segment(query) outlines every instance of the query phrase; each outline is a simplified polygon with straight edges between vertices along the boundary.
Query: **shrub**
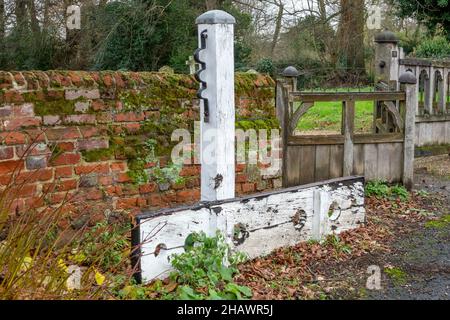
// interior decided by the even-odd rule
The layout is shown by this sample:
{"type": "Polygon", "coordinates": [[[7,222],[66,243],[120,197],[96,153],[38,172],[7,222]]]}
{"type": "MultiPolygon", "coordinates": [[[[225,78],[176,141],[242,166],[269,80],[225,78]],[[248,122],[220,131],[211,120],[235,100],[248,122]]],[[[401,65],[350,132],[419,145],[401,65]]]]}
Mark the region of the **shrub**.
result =
{"type": "Polygon", "coordinates": [[[374,196],[382,198],[393,199],[398,198],[402,201],[407,201],[409,197],[409,193],[404,186],[396,185],[389,187],[385,181],[377,180],[373,181],[369,181],[365,187],[365,192],[366,196],[374,196]]]}
{"type": "Polygon", "coordinates": [[[415,53],[417,57],[426,58],[437,58],[435,59],[444,58],[450,58],[450,43],[445,37],[441,36],[435,36],[434,38],[425,40],[417,47],[415,53]]]}
{"type": "Polygon", "coordinates": [[[241,253],[230,253],[230,248],[225,242],[224,237],[219,233],[214,237],[208,237],[204,232],[191,234],[186,240],[184,253],[172,256],[172,265],[175,270],[171,275],[170,278],[177,288],[174,293],[168,293],[166,289],[162,286],[160,281],[155,282],[153,286],[154,290],[159,292],[159,297],[163,299],[202,300],[208,299],[215,300],[238,300],[252,297],[251,290],[247,287],[241,286],[235,283],[233,279],[238,272],[237,265],[246,259],[241,253]]]}
{"type": "Polygon", "coordinates": [[[261,73],[272,75],[274,75],[275,71],[275,66],[271,58],[263,58],[257,63],[256,70],[261,73]]]}

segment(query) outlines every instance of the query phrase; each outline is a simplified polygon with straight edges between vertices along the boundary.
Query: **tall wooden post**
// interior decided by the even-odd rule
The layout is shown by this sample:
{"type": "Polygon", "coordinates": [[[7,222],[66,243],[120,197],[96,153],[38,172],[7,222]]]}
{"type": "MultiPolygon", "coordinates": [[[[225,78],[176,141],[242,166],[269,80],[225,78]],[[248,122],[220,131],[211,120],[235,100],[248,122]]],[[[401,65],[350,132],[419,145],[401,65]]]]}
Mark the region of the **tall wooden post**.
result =
{"type": "Polygon", "coordinates": [[[344,148],[343,174],[344,177],[351,176],[353,172],[354,160],[354,145],[353,141],[355,117],[355,101],[345,101],[343,104],[343,120],[344,148]]]}
{"type": "Polygon", "coordinates": [[[282,73],[282,79],[277,80],[276,95],[276,111],[282,130],[282,164],[282,172],[283,170],[282,179],[283,187],[288,187],[289,185],[287,170],[289,170],[287,161],[288,143],[289,135],[291,134],[290,129],[290,123],[293,112],[293,105],[290,101],[289,97],[291,93],[297,90],[297,78],[299,74],[298,70],[292,66],[288,66],[282,73]]]}
{"type": "Polygon", "coordinates": [[[195,54],[195,58],[202,68],[197,74],[197,78],[201,83],[199,94],[201,101],[201,201],[212,201],[229,199],[235,197],[235,100],[234,77],[234,30],[235,18],[226,12],[218,10],[213,10],[205,13],[196,19],[198,27],[200,47],[195,54]]]}
{"type": "Polygon", "coordinates": [[[415,139],[415,116],[418,103],[417,80],[416,76],[411,72],[409,71],[402,74],[399,78],[399,82],[405,86],[406,95],[405,118],[405,127],[404,150],[403,173],[403,183],[408,190],[412,189],[414,182],[414,161],[415,139]]]}

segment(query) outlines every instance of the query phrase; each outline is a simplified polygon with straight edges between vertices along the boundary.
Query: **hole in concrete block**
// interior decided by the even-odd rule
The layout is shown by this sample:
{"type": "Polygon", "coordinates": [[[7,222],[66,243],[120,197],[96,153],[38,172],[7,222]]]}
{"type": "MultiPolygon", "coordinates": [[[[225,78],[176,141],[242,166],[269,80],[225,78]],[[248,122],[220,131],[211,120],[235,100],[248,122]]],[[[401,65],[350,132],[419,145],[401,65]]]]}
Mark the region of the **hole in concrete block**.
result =
{"type": "Polygon", "coordinates": [[[339,204],[335,200],[331,205],[328,212],[328,216],[331,221],[335,221],[338,220],[341,214],[341,208],[339,204]]]}

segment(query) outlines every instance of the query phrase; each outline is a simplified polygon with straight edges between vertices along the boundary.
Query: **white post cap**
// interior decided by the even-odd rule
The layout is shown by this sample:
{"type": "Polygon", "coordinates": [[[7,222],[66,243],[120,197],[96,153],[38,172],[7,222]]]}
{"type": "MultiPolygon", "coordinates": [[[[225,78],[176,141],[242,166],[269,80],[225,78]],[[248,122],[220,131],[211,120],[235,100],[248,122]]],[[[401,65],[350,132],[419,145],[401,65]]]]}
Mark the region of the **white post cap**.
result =
{"type": "Polygon", "coordinates": [[[196,24],[236,24],[236,20],[233,16],[226,12],[221,10],[212,10],[203,14],[196,19],[196,24]]]}

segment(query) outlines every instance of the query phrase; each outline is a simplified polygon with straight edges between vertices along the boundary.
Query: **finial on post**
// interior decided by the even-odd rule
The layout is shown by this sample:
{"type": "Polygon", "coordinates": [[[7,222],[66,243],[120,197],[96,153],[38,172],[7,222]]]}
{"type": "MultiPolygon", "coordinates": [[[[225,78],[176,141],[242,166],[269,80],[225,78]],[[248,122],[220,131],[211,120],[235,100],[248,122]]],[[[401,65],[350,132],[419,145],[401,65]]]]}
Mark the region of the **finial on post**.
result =
{"type": "Polygon", "coordinates": [[[290,89],[289,89],[291,92],[296,91],[297,87],[297,78],[300,74],[300,72],[293,66],[288,66],[288,67],[284,69],[281,75],[286,79],[285,82],[286,84],[290,85],[290,89]]]}
{"type": "Polygon", "coordinates": [[[378,43],[393,43],[397,44],[399,41],[398,37],[393,32],[386,30],[382,32],[375,35],[375,42],[378,43]]]}
{"type": "Polygon", "coordinates": [[[400,75],[399,80],[400,84],[417,84],[417,79],[413,72],[409,71],[407,71],[400,75]]]}
{"type": "Polygon", "coordinates": [[[298,77],[300,74],[298,70],[293,66],[288,66],[290,67],[285,68],[282,73],[282,76],[288,78],[298,77]]]}
{"type": "Polygon", "coordinates": [[[226,12],[221,10],[212,10],[203,14],[196,19],[196,23],[197,25],[202,24],[236,24],[236,20],[233,16],[226,12]]]}

